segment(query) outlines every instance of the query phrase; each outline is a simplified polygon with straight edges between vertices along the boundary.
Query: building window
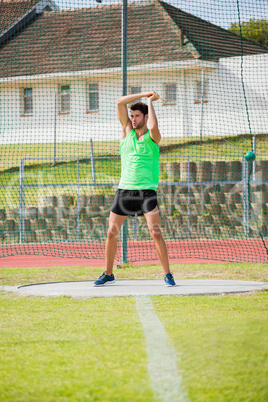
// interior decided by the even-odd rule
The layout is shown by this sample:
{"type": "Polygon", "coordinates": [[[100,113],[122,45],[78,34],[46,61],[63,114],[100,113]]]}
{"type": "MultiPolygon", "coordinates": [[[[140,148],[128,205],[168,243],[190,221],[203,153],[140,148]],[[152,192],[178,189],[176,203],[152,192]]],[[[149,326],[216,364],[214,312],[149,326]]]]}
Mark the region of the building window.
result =
{"type": "Polygon", "coordinates": [[[165,105],[170,104],[175,105],[177,102],[177,84],[175,83],[170,83],[168,84],[164,84],[164,103],[165,105]]]}
{"type": "MultiPolygon", "coordinates": [[[[137,94],[141,92],[141,86],[131,86],[130,89],[130,94],[137,94]]],[[[140,98],[136,99],[136,100],[132,102],[132,104],[142,101],[142,100],[143,99],[140,98]]]]}
{"type": "Polygon", "coordinates": [[[22,108],[22,114],[25,115],[32,115],[33,113],[33,92],[32,88],[23,88],[21,95],[22,97],[22,102],[21,100],[22,108]]]}
{"type": "Polygon", "coordinates": [[[59,110],[60,113],[70,113],[70,85],[61,85],[59,89],[59,101],[60,105],[59,110]]]}
{"type": "MultiPolygon", "coordinates": [[[[195,94],[194,103],[196,104],[200,104],[202,101],[202,80],[198,80],[195,84],[195,94]]],[[[208,103],[208,80],[204,80],[203,97],[203,103],[208,103]]]]}
{"type": "Polygon", "coordinates": [[[89,112],[93,111],[94,112],[99,111],[99,87],[98,83],[90,83],[88,86],[88,108],[87,108],[89,112]]]}

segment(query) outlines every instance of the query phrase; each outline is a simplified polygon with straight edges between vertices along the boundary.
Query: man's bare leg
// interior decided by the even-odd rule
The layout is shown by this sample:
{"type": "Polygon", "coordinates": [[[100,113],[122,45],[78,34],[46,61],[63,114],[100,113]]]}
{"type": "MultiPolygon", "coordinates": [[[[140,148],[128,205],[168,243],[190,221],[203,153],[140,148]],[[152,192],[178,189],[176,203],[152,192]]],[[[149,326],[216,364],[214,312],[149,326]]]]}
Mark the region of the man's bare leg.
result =
{"type": "Polygon", "coordinates": [[[112,212],[110,212],[109,221],[109,226],[107,235],[106,248],[105,254],[106,258],[106,267],[105,271],[107,275],[112,275],[113,271],[113,266],[116,253],[117,249],[117,237],[119,236],[120,230],[126,218],[126,216],[118,215],[112,212]]]}
{"type": "Polygon", "coordinates": [[[155,243],[156,249],[160,260],[164,270],[165,275],[169,273],[170,273],[169,262],[166,245],[164,239],[163,239],[160,227],[160,219],[158,206],[156,206],[153,210],[148,213],[144,214],[147,222],[150,233],[155,243]]]}

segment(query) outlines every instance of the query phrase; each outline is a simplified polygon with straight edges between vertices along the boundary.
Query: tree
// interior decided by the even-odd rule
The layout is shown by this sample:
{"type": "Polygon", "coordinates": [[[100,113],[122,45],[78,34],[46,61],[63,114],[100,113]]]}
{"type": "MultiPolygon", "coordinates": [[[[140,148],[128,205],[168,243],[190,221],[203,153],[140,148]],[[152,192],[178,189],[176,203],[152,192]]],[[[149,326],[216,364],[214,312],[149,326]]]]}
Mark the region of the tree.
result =
{"type": "MultiPolygon", "coordinates": [[[[241,25],[242,36],[245,38],[249,39],[263,46],[268,48],[268,21],[264,20],[260,20],[250,19],[250,20],[246,22],[242,22],[241,25]]],[[[233,32],[239,35],[240,35],[240,31],[239,24],[237,23],[232,23],[230,29],[229,27],[229,31],[233,32]]]]}

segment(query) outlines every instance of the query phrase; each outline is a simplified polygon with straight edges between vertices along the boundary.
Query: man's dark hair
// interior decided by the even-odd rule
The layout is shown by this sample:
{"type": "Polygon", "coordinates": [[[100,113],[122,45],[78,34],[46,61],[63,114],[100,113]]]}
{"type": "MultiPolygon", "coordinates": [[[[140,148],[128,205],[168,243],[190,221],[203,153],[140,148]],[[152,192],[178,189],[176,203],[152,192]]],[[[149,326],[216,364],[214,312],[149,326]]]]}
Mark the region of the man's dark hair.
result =
{"type": "Polygon", "coordinates": [[[137,102],[133,104],[130,107],[130,108],[132,111],[139,110],[143,115],[147,115],[148,113],[148,108],[147,104],[146,104],[142,102],[137,102]]]}

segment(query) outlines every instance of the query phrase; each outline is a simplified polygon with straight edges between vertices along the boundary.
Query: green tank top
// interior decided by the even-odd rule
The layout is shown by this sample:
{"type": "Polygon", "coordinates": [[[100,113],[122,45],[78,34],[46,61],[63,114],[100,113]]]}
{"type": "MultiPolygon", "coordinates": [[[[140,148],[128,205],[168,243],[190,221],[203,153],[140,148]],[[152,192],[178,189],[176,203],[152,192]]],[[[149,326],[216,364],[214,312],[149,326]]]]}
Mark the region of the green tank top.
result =
{"type": "Polygon", "coordinates": [[[159,182],[159,148],[150,137],[149,130],[145,133],[142,141],[138,141],[136,133],[133,128],[124,139],[120,142],[121,166],[121,179],[118,188],[128,190],[156,190],[159,182]]]}

